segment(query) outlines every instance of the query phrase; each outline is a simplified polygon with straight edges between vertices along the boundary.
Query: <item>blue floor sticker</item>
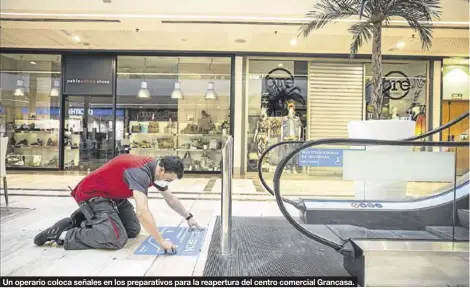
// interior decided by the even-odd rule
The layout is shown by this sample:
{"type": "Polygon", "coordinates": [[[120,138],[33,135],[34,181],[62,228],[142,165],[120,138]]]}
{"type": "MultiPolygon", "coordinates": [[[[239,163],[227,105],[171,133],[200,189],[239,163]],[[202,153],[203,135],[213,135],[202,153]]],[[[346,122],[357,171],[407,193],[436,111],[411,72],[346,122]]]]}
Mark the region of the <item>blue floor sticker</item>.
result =
{"type": "MultiPolygon", "coordinates": [[[[188,227],[160,227],[159,230],[163,238],[167,240],[172,242],[177,248],[177,252],[176,256],[197,256],[201,249],[205,238],[206,230],[198,230],[190,231],[188,227]]],[[[164,250],[160,248],[156,241],[150,235],[136,250],[134,253],[136,255],[165,255],[164,250]]]]}

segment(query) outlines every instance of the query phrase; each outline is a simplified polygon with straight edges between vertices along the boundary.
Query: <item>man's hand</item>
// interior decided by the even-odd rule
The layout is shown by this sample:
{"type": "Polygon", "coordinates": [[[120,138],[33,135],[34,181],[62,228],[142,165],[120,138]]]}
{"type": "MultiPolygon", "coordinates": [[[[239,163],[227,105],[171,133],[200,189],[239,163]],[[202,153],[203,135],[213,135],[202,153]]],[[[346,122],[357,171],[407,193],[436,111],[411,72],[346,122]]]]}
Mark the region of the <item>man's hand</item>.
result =
{"type": "Polygon", "coordinates": [[[190,230],[204,230],[204,227],[201,226],[194,218],[195,217],[193,217],[188,220],[188,223],[190,230]]]}
{"type": "Polygon", "coordinates": [[[171,242],[167,240],[165,240],[160,243],[160,246],[165,252],[166,255],[170,250],[172,253],[172,254],[176,254],[177,252],[176,246],[171,242]]]}

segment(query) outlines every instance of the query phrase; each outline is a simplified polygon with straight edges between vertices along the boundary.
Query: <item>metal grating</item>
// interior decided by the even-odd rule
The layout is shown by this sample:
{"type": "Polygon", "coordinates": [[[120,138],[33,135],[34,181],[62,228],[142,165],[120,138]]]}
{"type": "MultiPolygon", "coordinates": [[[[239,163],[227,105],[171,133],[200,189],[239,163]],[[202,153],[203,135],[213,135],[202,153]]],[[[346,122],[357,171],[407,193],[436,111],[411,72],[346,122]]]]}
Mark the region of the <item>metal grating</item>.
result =
{"type": "Polygon", "coordinates": [[[282,217],[233,217],[233,223],[232,245],[233,253],[229,256],[221,256],[220,251],[220,216],[216,221],[204,270],[204,276],[310,276],[314,275],[329,276],[350,276],[342,266],[343,257],[335,251],[304,236],[294,228],[282,217]]]}
{"type": "Polygon", "coordinates": [[[325,138],[347,138],[348,134],[347,130],[348,122],[352,120],[361,120],[363,113],[363,82],[364,66],[361,64],[349,63],[345,64],[341,63],[321,63],[309,62],[308,96],[309,114],[309,130],[308,134],[309,140],[313,140],[325,138]]]}

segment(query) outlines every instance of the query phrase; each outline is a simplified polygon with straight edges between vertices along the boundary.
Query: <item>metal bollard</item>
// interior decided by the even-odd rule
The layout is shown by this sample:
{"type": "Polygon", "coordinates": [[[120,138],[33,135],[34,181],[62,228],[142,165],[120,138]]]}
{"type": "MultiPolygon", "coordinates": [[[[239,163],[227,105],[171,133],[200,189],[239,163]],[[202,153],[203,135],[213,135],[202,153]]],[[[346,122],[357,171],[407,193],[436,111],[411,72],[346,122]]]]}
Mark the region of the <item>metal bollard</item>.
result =
{"type": "Polygon", "coordinates": [[[226,255],[231,253],[232,212],[232,178],[233,156],[233,138],[229,136],[222,150],[222,176],[221,211],[221,252],[226,255]]]}

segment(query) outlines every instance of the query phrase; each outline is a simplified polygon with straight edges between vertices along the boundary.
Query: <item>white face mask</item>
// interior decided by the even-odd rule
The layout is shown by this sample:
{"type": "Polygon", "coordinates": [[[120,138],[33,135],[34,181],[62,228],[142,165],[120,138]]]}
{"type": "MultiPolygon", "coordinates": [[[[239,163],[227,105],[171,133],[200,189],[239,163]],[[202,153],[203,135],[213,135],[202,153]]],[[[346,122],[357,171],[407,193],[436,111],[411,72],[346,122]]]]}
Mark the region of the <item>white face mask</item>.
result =
{"type": "Polygon", "coordinates": [[[158,180],[158,181],[153,182],[156,184],[154,185],[156,185],[163,188],[163,187],[167,187],[169,184],[169,182],[165,181],[158,180]]]}

